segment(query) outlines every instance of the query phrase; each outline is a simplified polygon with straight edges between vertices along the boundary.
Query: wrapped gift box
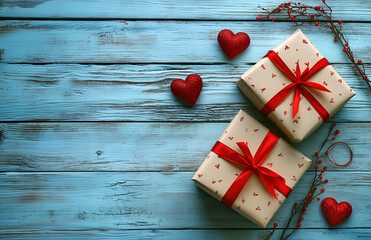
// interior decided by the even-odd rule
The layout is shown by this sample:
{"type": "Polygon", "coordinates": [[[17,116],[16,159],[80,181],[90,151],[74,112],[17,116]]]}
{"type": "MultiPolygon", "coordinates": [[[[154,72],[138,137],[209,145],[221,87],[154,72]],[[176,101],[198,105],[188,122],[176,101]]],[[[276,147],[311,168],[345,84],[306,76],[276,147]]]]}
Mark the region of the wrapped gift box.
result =
{"type": "Polygon", "coordinates": [[[241,214],[256,224],[264,228],[285,200],[291,190],[310,166],[311,160],[306,157],[282,139],[244,112],[241,109],[231,122],[195,174],[192,179],[198,186],[209,194],[241,214]],[[232,162],[239,158],[244,158],[248,165],[249,163],[248,156],[251,152],[250,161],[254,163],[249,167],[244,166],[237,162],[232,162]],[[284,181],[284,186],[275,186],[268,188],[267,186],[274,182],[278,185],[284,181]],[[272,172],[280,177],[275,177],[273,181],[264,174],[272,175],[272,172]],[[264,175],[262,180],[260,174],[264,175]],[[272,195],[276,193],[276,197],[272,195]]]}
{"type": "Polygon", "coordinates": [[[287,39],[276,47],[246,72],[241,77],[236,83],[240,89],[258,109],[274,123],[292,142],[300,142],[308,136],[330,117],[334,115],[355,93],[346,83],[336,71],[319,52],[299,29],[287,39]],[[313,75],[307,78],[304,77],[307,68],[312,70],[313,75]],[[294,105],[299,105],[297,114],[293,118],[293,111],[294,105]],[[292,72],[287,74],[282,68],[279,59],[287,66],[286,72],[292,72]],[[272,100],[277,94],[281,94],[283,101],[278,101],[279,97],[272,100]],[[295,89],[293,85],[297,79],[305,84],[297,84],[295,89]],[[297,89],[300,89],[296,97],[296,104],[294,104],[294,98],[297,89]],[[297,74],[299,65],[299,79],[297,74]],[[315,68],[321,66],[318,70],[315,68]],[[285,94],[291,90],[288,95],[285,94]]]}

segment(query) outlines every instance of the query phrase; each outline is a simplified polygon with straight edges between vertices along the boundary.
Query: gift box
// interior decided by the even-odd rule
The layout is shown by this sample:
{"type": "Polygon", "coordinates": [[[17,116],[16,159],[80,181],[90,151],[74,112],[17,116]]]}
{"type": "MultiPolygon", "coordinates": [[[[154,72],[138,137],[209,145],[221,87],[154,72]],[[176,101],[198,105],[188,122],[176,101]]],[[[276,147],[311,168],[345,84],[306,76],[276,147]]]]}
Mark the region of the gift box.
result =
{"type": "Polygon", "coordinates": [[[274,133],[265,127],[242,110],[233,118],[233,119],[202,164],[194,175],[192,179],[199,187],[215,198],[244,216],[256,224],[264,228],[289,195],[292,189],[310,166],[311,160],[306,157],[274,133]]]}
{"type": "Polygon", "coordinates": [[[272,50],[245,73],[241,77],[236,83],[240,89],[261,112],[264,116],[268,117],[289,139],[290,141],[299,142],[306,138],[322,124],[337,112],[355,93],[346,83],[336,71],[299,29],[287,39],[272,50]]]}

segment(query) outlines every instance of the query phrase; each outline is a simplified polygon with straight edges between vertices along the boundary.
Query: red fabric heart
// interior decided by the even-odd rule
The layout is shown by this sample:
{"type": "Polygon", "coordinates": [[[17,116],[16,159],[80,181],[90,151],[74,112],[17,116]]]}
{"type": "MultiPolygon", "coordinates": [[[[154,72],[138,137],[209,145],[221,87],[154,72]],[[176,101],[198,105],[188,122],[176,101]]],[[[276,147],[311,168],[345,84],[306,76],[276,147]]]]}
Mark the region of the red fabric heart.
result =
{"type": "Polygon", "coordinates": [[[196,74],[192,74],[187,77],[185,81],[181,79],[175,79],[171,84],[170,88],[172,92],[174,95],[182,100],[191,104],[195,104],[198,98],[202,88],[202,80],[200,76],[196,74]]]}
{"type": "Polygon", "coordinates": [[[250,38],[247,33],[242,32],[236,33],[238,34],[233,34],[233,32],[227,29],[223,29],[218,35],[218,42],[220,46],[229,59],[231,59],[238,55],[238,54],[242,52],[249,46],[250,42],[250,38]]]}
{"type": "Polygon", "coordinates": [[[326,197],[322,202],[321,205],[322,211],[324,215],[330,226],[331,227],[333,227],[339,224],[345,220],[351,215],[352,211],[352,207],[350,203],[346,202],[342,202],[338,204],[336,200],[330,197],[326,197]]]}

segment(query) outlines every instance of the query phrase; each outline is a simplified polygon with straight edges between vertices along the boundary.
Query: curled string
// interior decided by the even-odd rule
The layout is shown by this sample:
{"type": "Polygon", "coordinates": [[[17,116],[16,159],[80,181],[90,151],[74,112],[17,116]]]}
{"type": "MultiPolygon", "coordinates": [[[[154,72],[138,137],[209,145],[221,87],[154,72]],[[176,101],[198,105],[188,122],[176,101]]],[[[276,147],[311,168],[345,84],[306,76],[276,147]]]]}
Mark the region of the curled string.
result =
{"type": "Polygon", "coordinates": [[[328,160],[337,166],[346,166],[352,161],[353,157],[353,152],[349,145],[347,143],[339,141],[340,142],[336,142],[329,146],[327,150],[328,154],[326,155],[328,160]],[[348,149],[350,153],[350,158],[348,162],[344,164],[340,164],[336,163],[332,154],[332,149],[339,144],[345,145],[348,149]]]}

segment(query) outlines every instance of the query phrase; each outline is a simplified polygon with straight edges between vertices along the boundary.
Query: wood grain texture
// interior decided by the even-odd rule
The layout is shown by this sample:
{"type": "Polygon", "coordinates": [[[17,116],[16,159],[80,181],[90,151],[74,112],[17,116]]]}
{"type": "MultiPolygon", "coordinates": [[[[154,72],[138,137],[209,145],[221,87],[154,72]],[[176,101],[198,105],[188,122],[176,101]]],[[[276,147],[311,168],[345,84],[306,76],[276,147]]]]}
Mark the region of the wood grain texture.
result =
{"type": "MultiPolygon", "coordinates": [[[[221,63],[238,64],[255,63],[270,50],[287,38],[297,29],[291,22],[261,22],[227,21],[219,22],[197,21],[63,21],[26,21],[2,21],[0,25],[1,63],[15,63],[19,62],[34,63],[168,63],[221,63]],[[223,53],[216,40],[218,32],[225,28],[235,31],[244,31],[250,35],[251,43],[248,49],[231,61],[223,53]]],[[[332,63],[349,63],[349,59],[345,55],[338,43],[333,43],[333,35],[326,30],[320,31],[306,25],[300,28],[325,57],[332,63]]],[[[363,53],[371,52],[371,28],[369,23],[349,23],[343,25],[343,33],[351,45],[357,46],[352,48],[355,57],[362,56],[363,63],[371,63],[371,56],[363,53]]]]}
{"type": "MultiPolygon", "coordinates": [[[[0,171],[162,171],[167,172],[188,171],[192,172],[196,171],[229,123],[17,123],[15,124],[0,124],[0,128],[3,132],[3,139],[0,145],[0,171]]],[[[371,129],[371,123],[344,123],[336,125],[342,132],[337,137],[337,141],[347,141],[354,151],[354,160],[348,167],[338,167],[324,160],[330,171],[337,170],[346,171],[369,170],[371,165],[369,158],[369,150],[366,146],[370,143],[371,129]]],[[[314,149],[318,149],[323,138],[327,133],[330,123],[323,126],[305,141],[293,145],[310,158],[313,158],[314,149]]],[[[334,148],[335,156],[339,162],[345,163],[349,159],[349,154],[343,146],[334,148]]]]}
{"type": "MultiPolygon", "coordinates": [[[[208,0],[198,1],[180,0],[176,1],[166,0],[144,0],[140,1],[102,0],[90,0],[87,2],[83,0],[28,0],[24,1],[16,0],[2,0],[0,7],[0,17],[23,18],[95,18],[110,19],[114,18],[127,19],[153,19],[157,18],[164,19],[181,19],[226,20],[255,20],[256,16],[263,12],[257,8],[258,4],[267,8],[274,8],[284,1],[266,0],[259,2],[232,0],[227,1],[223,0],[208,0]]],[[[352,21],[370,21],[371,9],[371,2],[367,0],[353,1],[339,0],[335,2],[329,1],[329,5],[333,7],[335,18],[339,18],[352,21]]],[[[304,4],[315,6],[319,5],[323,6],[322,2],[315,0],[306,0],[304,4]]]]}
{"type": "MultiPolygon", "coordinates": [[[[193,174],[236,112],[242,108],[270,128],[274,129],[239,91],[234,82],[269,50],[293,33],[296,29],[291,22],[257,22],[253,20],[263,11],[257,8],[258,2],[231,0],[178,1],[162,0],[123,1],[118,0],[0,0],[0,88],[0,238],[11,239],[228,239],[260,239],[268,233],[221,204],[196,187],[190,180],[193,174]],[[169,90],[170,82],[176,78],[183,78],[192,73],[199,73],[204,81],[204,87],[197,104],[191,107],[176,99],[169,90]],[[243,53],[231,61],[222,52],[216,41],[217,32],[225,28],[247,32],[251,38],[251,46],[243,53]]],[[[371,237],[370,218],[370,143],[371,133],[370,92],[356,76],[340,45],[333,42],[333,35],[325,29],[303,26],[302,30],[319,50],[328,59],[357,94],[330,122],[336,121],[341,132],[336,140],[348,142],[354,151],[354,160],[347,168],[340,168],[330,164],[324,176],[329,179],[324,197],[331,196],[340,201],[349,201],[353,206],[353,214],[348,220],[334,229],[330,229],[321,212],[317,200],[310,207],[309,214],[304,216],[303,228],[294,234],[293,239],[367,239],[371,237]]],[[[366,72],[371,72],[371,23],[371,0],[350,1],[344,0],[328,1],[334,10],[334,20],[342,19],[345,34],[357,59],[361,58],[366,65],[366,72]]],[[[287,219],[293,202],[306,193],[313,171],[311,167],[270,223],[278,222],[280,229],[287,219]]],[[[294,146],[310,158],[327,131],[329,123],[323,126],[305,141],[294,146]]],[[[264,0],[259,4],[268,8],[277,6],[280,1],[264,0]]],[[[336,148],[336,158],[345,162],[346,150],[336,148]]],[[[306,4],[323,6],[320,0],[306,0],[306,4]]]]}
{"type": "MultiPolygon", "coordinates": [[[[1,209],[0,230],[63,230],[116,229],[186,229],[190,228],[203,229],[254,229],[258,227],[237,213],[226,207],[195,186],[191,179],[193,173],[115,172],[105,173],[57,172],[33,173],[10,173],[0,173],[0,189],[7,189],[1,192],[0,203],[1,209]]],[[[326,187],[326,193],[320,197],[331,196],[342,201],[350,201],[354,207],[354,211],[349,219],[341,224],[340,228],[368,228],[371,217],[365,209],[369,209],[371,205],[368,191],[371,185],[369,172],[344,172],[340,174],[336,172],[327,172],[324,176],[330,180],[326,187]]],[[[300,181],[287,200],[282,206],[272,220],[282,226],[289,216],[289,212],[295,200],[304,195],[312,180],[311,174],[307,173],[300,181]]],[[[306,214],[303,228],[329,228],[321,212],[319,202],[315,201],[310,207],[310,214],[306,214]]]]}
{"type": "MultiPolygon", "coordinates": [[[[229,122],[240,108],[244,109],[261,122],[266,120],[240,91],[234,82],[253,65],[166,65],[162,64],[130,65],[97,65],[63,64],[35,65],[21,64],[0,64],[0,106],[0,121],[146,121],[220,121],[229,122]],[[190,73],[198,73],[203,79],[203,89],[196,105],[191,107],[173,96],[169,88],[171,81],[177,78],[185,79],[190,73]]],[[[357,77],[349,64],[335,64],[334,66],[341,76],[358,93],[329,121],[344,122],[364,122],[371,120],[370,103],[371,92],[367,88],[365,83],[357,77]]],[[[366,65],[366,71],[371,72],[371,65],[366,65]]]]}
{"type": "MultiPolygon", "coordinates": [[[[167,230],[98,230],[76,231],[25,231],[0,231],[0,238],[5,235],[7,239],[50,239],[51,235],[55,239],[129,239],[153,240],[154,239],[163,240],[186,239],[211,239],[215,240],[236,239],[262,239],[268,234],[268,230],[254,229],[245,230],[223,229],[207,229],[167,230]]],[[[352,239],[356,240],[361,239],[367,239],[371,234],[371,229],[320,229],[300,229],[294,235],[295,239],[306,240],[321,239],[331,240],[348,239],[352,239]]],[[[275,236],[279,236],[282,230],[276,230],[275,236]]]]}

